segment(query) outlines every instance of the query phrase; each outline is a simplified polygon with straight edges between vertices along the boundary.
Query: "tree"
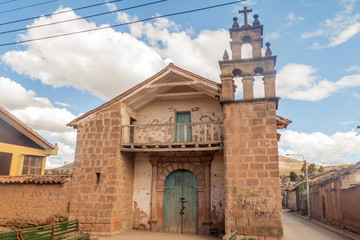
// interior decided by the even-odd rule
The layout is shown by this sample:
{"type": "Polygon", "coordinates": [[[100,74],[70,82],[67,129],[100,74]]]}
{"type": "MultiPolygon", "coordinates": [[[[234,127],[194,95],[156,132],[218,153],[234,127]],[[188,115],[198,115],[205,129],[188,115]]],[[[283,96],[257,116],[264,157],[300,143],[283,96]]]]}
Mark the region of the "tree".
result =
{"type": "Polygon", "coordinates": [[[290,180],[293,181],[299,181],[300,178],[298,177],[300,176],[296,175],[298,174],[293,171],[291,171],[290,174],[290,180]]]}
{"type": "Polygon", "coordinates": [[[319,173],[321,173],[325,172],[325,168],[322,166],[320,166],[318,170],[319,173]]]}
{"type": "Polygon", "coordinates": [[[313,175],[317,173],[318,171],[315,164],[313,163],[309,165],[308,168],[308,173],[309,175],[313,175]]]}
{"type": "MultiPolygon", "coordinates": [[[[318,172],[318,171],[315,164],[313,163],[309,165],[307,171],[308,169],[308,174],[309,176],[314,174],[318,172]]],[[[305,162],[301,169],[301,172],[305,174],[305,162]]]]}

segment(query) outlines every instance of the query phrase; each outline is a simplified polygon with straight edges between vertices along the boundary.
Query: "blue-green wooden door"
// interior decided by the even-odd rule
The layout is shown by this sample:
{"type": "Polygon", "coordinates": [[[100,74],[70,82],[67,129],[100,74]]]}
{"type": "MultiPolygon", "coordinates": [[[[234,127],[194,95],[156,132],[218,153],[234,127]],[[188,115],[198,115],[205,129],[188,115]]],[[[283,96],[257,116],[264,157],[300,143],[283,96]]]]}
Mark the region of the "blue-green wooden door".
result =
{"type": "Polygon", "coordinates": [[[195,175],[189,171],[185,170],[178,170],[171,173],[167,178],[165,182],[164,205],[164,231],[174,233],[197,234],[198,218],[198,192],[196,186],[198,185],[197,180],[195,175]],[[181,201],[182,197],[184,202],[183,204],[181,201]],[[183,214],[180,213],[182,210],[183,214]]]}
{"type": "MultiPolygon", "coordinates": [[[[175,132],[175,142],[191,142],[192,140],[192,132],[191,128],[192,128],[190,124],[186,125],[176,125],[175,132]],[[185,130],[186,132],[186,140],[185,137],[185,130]]],[[[180,113],[176,113],[176,123],[191,123],[191,113],[189,112],[184,112],[180,113]]]]}

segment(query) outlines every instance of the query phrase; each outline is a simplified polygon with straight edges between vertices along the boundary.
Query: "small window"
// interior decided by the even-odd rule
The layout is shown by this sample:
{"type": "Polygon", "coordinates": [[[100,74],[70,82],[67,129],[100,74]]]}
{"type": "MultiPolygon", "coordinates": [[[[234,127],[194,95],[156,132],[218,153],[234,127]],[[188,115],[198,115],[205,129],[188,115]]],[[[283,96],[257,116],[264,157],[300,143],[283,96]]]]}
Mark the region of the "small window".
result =
{"type": "Polygon", "coordinates": [[[40,175],[41,173],[42,165],[44,157],[40,156],[30,156],[26,155],[24,158],[23,170],[22,173],[23,175],[32,174],[36,174],[40,175]]]}

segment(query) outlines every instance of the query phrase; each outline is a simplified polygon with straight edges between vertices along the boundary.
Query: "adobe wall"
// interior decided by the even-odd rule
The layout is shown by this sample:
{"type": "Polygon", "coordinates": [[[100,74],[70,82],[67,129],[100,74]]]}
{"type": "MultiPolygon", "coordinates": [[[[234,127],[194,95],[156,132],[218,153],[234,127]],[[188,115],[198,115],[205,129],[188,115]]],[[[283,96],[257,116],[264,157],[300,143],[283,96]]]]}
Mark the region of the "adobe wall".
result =
{"type": "Polygon", "coordinates": [[[70,200],[70,188],[71,182],[66,182],[62,184],[33,184],[31,183],[27,184],[23,183],[21,184],[17,183],[11,184],[12,183],[0,184],[0,202],[1,206],[0,215],[0,226],[4,226],[12,228],[24,228],[55,223],[65,219],[68,215],[67,207],[70,200]]]}
{"type": "Polygon", "coordinates": [[[353,187],[341,190],[341,201],[343,222],[342,227],[343,227],[349,230],[357,233],[360,234],[360,200],[359,202],[360,196],[360,185],[358,185],[353,187]]]}
{"type": "Polygon", "coordinates": [[[281,198],[279,174],[278,148],[277,137],[276,114],[276,99],[259,99],[250,101],[240,101],[232,103],[224,103],[223,107],[225,115],[224,123],[225,143],[224,149],[225,161],[225,230],[227,234],[237,230],[239,235],[250,237],[257,239],[281,239],[283,234],[281,208],[281,198]]]}
{"type": "Polygon", "coordinates": [[[133,228],[146,230],[145,229],[149,230],[150,226],[149,222],[150,218],[151,191],[152,167],[149,155],[145,153],[137,153],[135,156],[134,181],[133,205],[132,203],[133,210],[133,228]]]}
{"type": "MultiPolygon", "coordinates": [[[[149,230],[150,226],[149,222],[151,214],[151,189],[152,167],[150,160],[151,154],[143,153],[136,153],[134,159],[134,185],[133,202],[132,206],[133,210],[133,228],[138,229],[149,230]]],[[[211,165],[211,221],[212,223],[211,228],[220,231],[224,231],[224,177],[224,167],[222,154],[221,152],[217,152],[212,160],[211,165]]],[[[179,153],[176,154],[178,157],[179,153]]]]}
{"type": "Polygon", "coordinates": [[[295,212],[300,210],[299,209],[297,198],[298,194],[296,189],[292,191],[287,191],[285,196],[284,194],[284,198],[286,198],[285,203],[286,201],[286,205],[284,207],[288,208],[291,212],[295,212]]]}
{"type": "Polygon", "coordinates": [[[319,184],[310,185],[310,197],[311,217],[320,220],[338,227],[347,229],[354,232],[360,233],[360,204],[358,200],[360,196],[360,169],[342,177],[319,184]]]}
{"type": "Polygon", "coordinates": [[[72,219],[78,219],[81,224],[83,229],[87,229],[93,232],[110,232],[127,230],[132,228],[132,215],[131,213],[133,185],[133,155],[120,153],[121,125],[122,124],[121,111],[121,103],[115,103],[81,120],[77,128],[77,140],[71,194],[71,208],[70,215],[72,219]]]}

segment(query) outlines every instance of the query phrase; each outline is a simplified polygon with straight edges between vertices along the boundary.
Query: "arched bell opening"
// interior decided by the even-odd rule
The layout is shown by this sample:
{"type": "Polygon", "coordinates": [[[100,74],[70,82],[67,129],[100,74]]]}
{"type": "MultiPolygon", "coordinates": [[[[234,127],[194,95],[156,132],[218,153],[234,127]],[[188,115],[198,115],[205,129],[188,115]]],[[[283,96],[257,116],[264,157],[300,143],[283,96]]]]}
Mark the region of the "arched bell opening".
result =
{"type": "Polygon", "coordinates": [[[245,36],[242,38],[241,55],[241,59],[244,59],[253,58],[253,47],[251,43],[251,37],[249,36],[245,36]]]}
{"type": "Polygon", "coordinates": [[[264,72],[263,68],[259,67],[258,67],[254,69],[254,98],[264,98],[265,96],[265,87],[264,76],[264,72]]]}
{"type": "Polygon", "coordinates": [[[242,78],[243,80],[242,74],[243,74],[241,70],[239,69],[234,69],[232,73],[233,74],[234,86],[235,95],[235,99],[243,99],[243,87],[242,78]]]}

